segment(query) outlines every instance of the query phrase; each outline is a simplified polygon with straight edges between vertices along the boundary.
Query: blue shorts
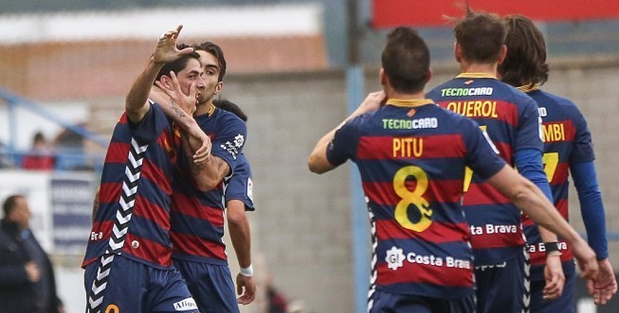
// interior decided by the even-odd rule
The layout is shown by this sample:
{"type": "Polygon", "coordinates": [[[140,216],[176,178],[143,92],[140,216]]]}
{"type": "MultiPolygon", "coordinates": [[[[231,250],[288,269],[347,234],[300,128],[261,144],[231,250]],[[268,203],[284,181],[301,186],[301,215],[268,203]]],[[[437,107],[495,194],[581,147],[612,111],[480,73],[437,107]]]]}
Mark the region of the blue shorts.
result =
{"type": "Polygon", "coordinates": [[[422,296],[394,294],[375,290],[368,300],[368,313],[387,313],[400,312],[423,313],[475,313],[475,294],[461,299],[441,299],[422,296]]]}
{"type": "Polygon", "coordinates": [[[531,282],[531,313],[555,313],[559,312],[564,313],[576,313],[575,302],[575,288],[576,274],[572,272],[570,275],[566,275],[566,278],[562,296],[555,300],[543,300],[543,290],[545,285],[545,281],[541,281],[531,282]]]}
{"type": "Polygon", "coordinates": [[[227,265],[217,265],[198,262],[175,259],[174,263],[176,267],[186,279],[187,285],[190,291],[197,303],[198,307],[202,313],[239,313],[239,309],[236,297],[234,284],[232,280],[231,273],[227,265]]]}
{"type": "Polygon", "coordinates": [[[530,293],[529,272],[529,259],[528,254],[523,248],[523,253],[515,256],[501,263],[490,265],[475,265],[475,277],[477,288],[476,292],[477,296],[477,313],[520,313],[527,312],[530,304],[529,297],[530,293]]]}
{"type": "Polygon", "coordinates": [[[197,306],[178,270],[161,270],[126,258],[121,255],[107,255],[88,265],[85,269],[85,285],[87,297],[87,313],[177,313],[181,312],[188,313],[199,313],[197,306]]]}

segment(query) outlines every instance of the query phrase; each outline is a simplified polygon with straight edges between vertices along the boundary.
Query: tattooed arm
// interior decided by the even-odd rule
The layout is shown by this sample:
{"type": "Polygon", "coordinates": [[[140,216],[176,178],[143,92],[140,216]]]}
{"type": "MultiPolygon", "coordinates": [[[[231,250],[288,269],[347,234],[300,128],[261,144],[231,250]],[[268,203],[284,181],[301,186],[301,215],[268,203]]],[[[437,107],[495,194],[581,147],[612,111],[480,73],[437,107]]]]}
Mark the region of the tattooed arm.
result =
{"type": "MultiPolygon", "coordinates": [[[[204,163],[198,164],[189,162],[191,171],[196,183],[197,188],[202,191],[208,191],[213,189],[230,173],[230,167],[228,163],[218,156],[212,155],[204,163]]],[[[191,143],[187,136],[182,136],[183,140],[183,149],[185,150],[185,154],[188,155],[194,147],[195,143],[191,143]]]]}

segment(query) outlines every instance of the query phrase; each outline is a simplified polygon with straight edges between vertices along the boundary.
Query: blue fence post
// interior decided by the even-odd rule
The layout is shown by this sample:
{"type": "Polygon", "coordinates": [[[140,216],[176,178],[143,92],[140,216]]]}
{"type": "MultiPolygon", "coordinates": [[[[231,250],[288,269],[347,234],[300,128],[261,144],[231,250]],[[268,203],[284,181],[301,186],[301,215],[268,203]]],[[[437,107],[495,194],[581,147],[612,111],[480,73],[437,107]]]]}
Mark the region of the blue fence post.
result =
{"type": "Polygon", "coordinates": [[[9,132],[8,130],[9,137],[7,145],[10,154],[14,153],[16,149],[17,127],[17,116],[16,109],[17,105],[14,101],[8,100],[8,120],[9,132]]]}
{"type": "MultiPolygon", "coordinates": [[[[352,238],[354,282],[355,308],[355,313],[363,313],[367,311],[367,301],[369,282],[369,241],[367,232],[368,226],[368,216],[366,207],[365,198],[361,185],[360,175],[354,165],[350,165],[351,209],[352,238]]],[[[364,81],[363,68],[357,65],[351,66],[347,69],[347,94],[348,112],[351,113],[356,109],[363,99],[364,93],[364,81]]]]}

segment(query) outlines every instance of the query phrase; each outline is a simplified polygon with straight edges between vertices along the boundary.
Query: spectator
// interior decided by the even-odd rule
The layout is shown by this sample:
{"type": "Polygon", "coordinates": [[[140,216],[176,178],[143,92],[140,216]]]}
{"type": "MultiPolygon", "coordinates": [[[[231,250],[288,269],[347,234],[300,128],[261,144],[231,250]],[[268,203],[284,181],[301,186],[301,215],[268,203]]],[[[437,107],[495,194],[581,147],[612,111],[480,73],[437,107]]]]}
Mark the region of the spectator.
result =
{"type": "Polygon", "coordinates": [[[272,277],[268,276],[265,282],[267,305],[266,313],[288,313],[288,302],[281,292],[276,289],[273,284],[272,277]]]}
{"type": "Polygon", "coordinates": [[[22,165],[24,169],[35,170],[50,170],[54,168],[56,160],[54,155],[52,154],[48,143],[44,136],[41,132],[36,132],[33,138],[32,150],[27,154],[23,157],[22,165]]]}
{"type": "Polygon", "coordinates": [[[7,198],[3,204],[4,217],[0,222],[0,313],[64,313],[64,307],[56,293],[55,280],[52,265],[47,255],[39,244],[29,228],[29,221],[31,214],[25,197],[21,195],[12,195],[7,198]]]}

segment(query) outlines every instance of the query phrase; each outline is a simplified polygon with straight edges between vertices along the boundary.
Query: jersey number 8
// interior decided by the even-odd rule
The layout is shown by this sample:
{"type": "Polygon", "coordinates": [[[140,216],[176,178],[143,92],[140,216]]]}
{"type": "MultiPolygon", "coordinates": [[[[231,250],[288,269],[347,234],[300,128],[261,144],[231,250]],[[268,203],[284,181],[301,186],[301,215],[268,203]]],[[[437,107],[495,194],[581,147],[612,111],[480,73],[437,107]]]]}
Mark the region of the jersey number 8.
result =
{"type": "Polygon", "coordinates": [[[395,210],[395,218],[398,223],[405,228],[417,232],[422,232],[429,228],[432,223],[431,217],[433,212],[428,203],[423,197],[428,187],[428,181],[427,174],[420,167],[414,166],[407,166],[400,169],[395,175],[393,181],[394,190],[401,199],[397,204],[395,210]],[[419,216],[419,220],[415,222],[411,221],[409,217],[409,209],[417,210],[419,216]],[[414,190],[409,190],[406,185],[406,181],[411,176],[417,181],[414,190]]]}

